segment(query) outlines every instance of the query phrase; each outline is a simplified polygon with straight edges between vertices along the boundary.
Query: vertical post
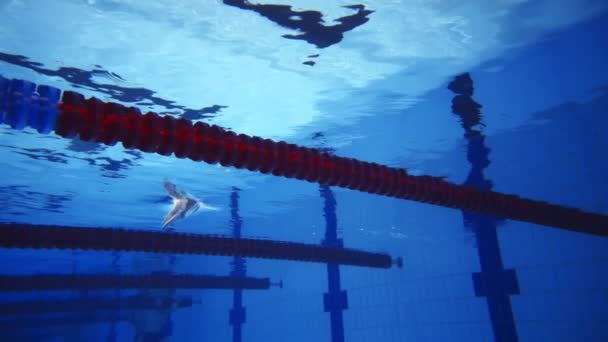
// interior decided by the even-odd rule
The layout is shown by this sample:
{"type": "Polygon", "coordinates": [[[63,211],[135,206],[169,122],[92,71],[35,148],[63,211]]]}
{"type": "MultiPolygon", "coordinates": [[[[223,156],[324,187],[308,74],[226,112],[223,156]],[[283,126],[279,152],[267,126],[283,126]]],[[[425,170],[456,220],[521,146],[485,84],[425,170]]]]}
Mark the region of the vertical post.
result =
{"type": "MultiPolygon", "coordinates": [[[[504,269],[497,232],[497,228],[502,219],[462,210],[464,225],[470,229],[475,235],[481,270],[472,275],[475,294],[479,297],[486,297],[495,341],[500,342],[518,341],[518,335],[509,295],[519,294],[519,287],[515,269],[504,269]]],[[[467,150],[467,158],[472,166],[467,179],[465,185],[488,191],[492,190],[492,182],[484,177],[484,169],[491,163],[488,157],[490,150],[485,144],[485,137],[481,130],[481,105],[474,101],[472,97],[474,90],[473,81],[468,73],[458,76],[448,85],[448,89],[457,94],[452,101],[452,112],[460,117],[462,126],[465,131],[465,137],[468,141],[467,150]]]]}
{"type": "MultiPolygon", "coordinates": [[[[242,289],[233,289],[233,307],[230,311],[229,318],[229,322],[232,327],[233,335],[233,342],[242,342],[242,324],[244,324],[246,320],[246,309],[242,303],[242,289]]],[[[241,236],[242,220],[239,214],[239,188],[233,187],[230,198],[231,222],[231,226],[233,238],[240,240],[241,236]]],[[[246,275],[245,259],[235,255],[231,264],[231,269],[230,276],[238,278],[245,277],[246,275]]]]}
{"type": "MultiPolygon", "coordinates": [[[[329,312],[330,316],[331,342],[344,342],[343,310],[347,310],[348,306],[347,297],[347,292],[341,289],[340,272],[338,264],[327,264],[328,286],[328,292],[324,294],[324,308],[325,312],[329,312]]],[[[343,248],[343,241],[338,238],[336,208],[336,202],[335,197],[330,187],[326,185],[320,185],[320,192],[321,196],[324,200],[324,215],[326,223],[325,237],[321,245],[336,248],[343,248]]]]}

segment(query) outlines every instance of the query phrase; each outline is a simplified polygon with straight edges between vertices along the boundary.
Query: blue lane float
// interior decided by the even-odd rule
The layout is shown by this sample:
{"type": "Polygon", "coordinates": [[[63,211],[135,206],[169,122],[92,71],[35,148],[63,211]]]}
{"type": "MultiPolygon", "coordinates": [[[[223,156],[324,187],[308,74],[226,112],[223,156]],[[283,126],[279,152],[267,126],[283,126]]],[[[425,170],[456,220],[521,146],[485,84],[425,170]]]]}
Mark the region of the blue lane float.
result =
{"type": "Polygon", "coordinates": [[[58,105],[61,95],[61,90],[56,88],[45,85],[37,85],[31,82],[17,79],[9,80],[2,78],[0,81],[0,123],[7,123],[11,128],[21,130],[28,126],[33,128],[42,134],[48,134],[54,131],[58,113],[58,105]]]}

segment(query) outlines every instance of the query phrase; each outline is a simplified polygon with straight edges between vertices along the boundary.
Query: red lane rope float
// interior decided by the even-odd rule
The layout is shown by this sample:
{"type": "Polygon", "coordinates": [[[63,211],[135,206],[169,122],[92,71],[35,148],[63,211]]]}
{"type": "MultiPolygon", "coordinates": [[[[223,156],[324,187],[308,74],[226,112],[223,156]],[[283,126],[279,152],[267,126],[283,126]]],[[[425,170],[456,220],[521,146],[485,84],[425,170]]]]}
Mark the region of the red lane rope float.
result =
{"type": "Polygon", "coordinates": [[[208,275],[174,274],[153,273],[144,275],[89,274],[82,274],[78,275],[68,274],[7,275],[0,276],[0,291],[58,291],[64,290],[139,289],[269,289],[271,285],[269,278],[236,277],[208,275]]]}
{"type": "Polygon", "coordinates": [[[118,297],[103,297],[59,299],[41,300],[24,300],[4,302],[0,304],[0,314],[2,317],[19,315],[36,315],[58,313],[84,313],[93,311],[110,310],[151,310],[174,309],[190,307],[196,302],[189,297],[182,297],[176,298],[147,295],[134,295],[118,297]]]}
{"type": "Polygon", "coordinates": [[[586,212],[576,209],[465,186],[456,185],[435,177],[408,175],[405,170],[332,155],[309,148],[231,132],[215,125],[158,115],[151,112],[141,115],[138,110],[113,103],[106,103],[94,98],[86,99],[80,94],[66,90],[58,107],[59,111],[55,133],[64,137],[78,137],[83,140],[99,142],[110,145],[121,142],[125,148],[136,148],[144,152],[155,153],[168,156],[174,153],[177,157],[255,171],[371,193],[422,202],[450,208],[465,210],[574,231],[604,236],[608,236],[608,216],[586,212]]]}
{"type": "Polygon", "coordinates": [[[209,235],[127,229],[37,225],[12,223],[0,223],[0,247],[11,248],[54,249],[70,249],[143,252],[158,253],[210,255],[249,257],[347,265],[380,268],[389,268],[394,264],[401,268],[403,264],[401,257],[393,260],[390,255],[343,248],[337,248],[301,243],[228,237],[209,235]]]}
{"type": "Polygon", "coordinates": [[[135,295],[116,297],[99,296],[91,297],[82,297],[66,299],[57,299],[59,298],[36,300],[37,299],[3,301],[0,305],[0,311],[3,317],[9,316],[28,315],[38,315],[56,313],[71,313],[107,310],[161,310],[187,308],[198,302],[189,297],[180,297],[176,298],[137,294],[135,295]]]}

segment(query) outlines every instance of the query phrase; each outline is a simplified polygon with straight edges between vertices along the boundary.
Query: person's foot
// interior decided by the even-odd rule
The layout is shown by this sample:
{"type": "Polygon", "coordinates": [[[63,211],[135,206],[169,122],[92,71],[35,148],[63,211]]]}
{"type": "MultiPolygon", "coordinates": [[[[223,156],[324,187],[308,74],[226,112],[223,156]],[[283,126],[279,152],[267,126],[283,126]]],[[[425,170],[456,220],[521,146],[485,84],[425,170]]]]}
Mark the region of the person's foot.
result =
{"type": "Polygon", "coordinates": [[[167,230],[169,225],[177,220],[185,218],[196,212],[201,206],[202,202],[190,196],[186,193],[178,190],[175,185],[167,180],[164,180],[164,187],[168,194],[173,200],[173,204],[171,209],[161,224],[161,230],[167,230]]]}

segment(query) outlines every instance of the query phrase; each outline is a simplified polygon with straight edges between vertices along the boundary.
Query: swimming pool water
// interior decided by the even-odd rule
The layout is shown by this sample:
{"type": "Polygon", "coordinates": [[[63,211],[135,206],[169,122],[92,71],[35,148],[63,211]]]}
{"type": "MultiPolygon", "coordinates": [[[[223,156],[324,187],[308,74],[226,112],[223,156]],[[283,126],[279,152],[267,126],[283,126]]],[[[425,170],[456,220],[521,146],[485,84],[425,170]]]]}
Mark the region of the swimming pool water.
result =
{"type": "MultiPolygon", "coordinates": [[[[64,0],[51,2],[0,0],[0,75],[8,79],[22,79],[161,114],[217,125],[241,133],[321,149],[330,153],[407,170],[408,174],[441,177],[449,181],[608,215],[607,181],[608,67],[606,3],[594,0],[534,1],[405,1],[375,2],[275,1],[271,2],[213,1],[64,0]],[[447,87],[459,74],[474,84],[467,111],[452,106],[457,93],[447,87]]],[[[97,290],[84,286],[60,290],[2,291],[0,295],[0,338],[7,341],[442,341],[607,341],[608,275],[608,242],[606,238],[404,200],[171,157],[40,133],[32,129],[16,130],[0,123],[0,222],[88,227],[116,227],[157,232],[173,202],[163,186],[164,179],[217,210],[201,210],[172,224],[174,232],[212,234],[350,248],[402,257],[405,267],[384,269],[254,258],[69,250],[0,249],[3,261],[0,279],[4,287],[13,276],[60,275],[74,285],[74,276],[108,275],[116,283],[128,276],[179,275],[266,278],[274,285],[265,290],[151,288],[137,287],[97,290]]]]}

